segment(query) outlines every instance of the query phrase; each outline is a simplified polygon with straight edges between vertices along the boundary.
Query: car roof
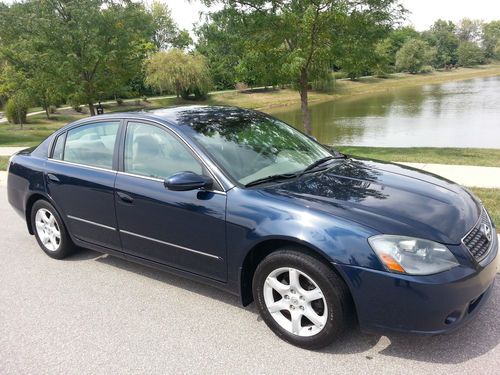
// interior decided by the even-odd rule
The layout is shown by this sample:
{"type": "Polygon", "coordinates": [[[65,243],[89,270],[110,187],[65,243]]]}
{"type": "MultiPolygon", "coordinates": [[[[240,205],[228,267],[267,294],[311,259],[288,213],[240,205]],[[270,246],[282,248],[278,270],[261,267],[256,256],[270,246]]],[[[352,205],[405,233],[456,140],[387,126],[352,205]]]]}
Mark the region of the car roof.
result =
{"type": "Polygon", "coordinates": [[[237,121],[245,117],[258,115],[258,112],[236,107],[226,106],[191,105],[166,108],[149,110],[126,112],[117,112],[90,117],[76,121],[70,125],[82,124],[91,121],[122,118],[134,118],[147,120],[148,119],[168,124],[177,128],[180,130],[184,126],[192,127],[217,122],[219,126],[224,126],[222,120],[237,121]]]}

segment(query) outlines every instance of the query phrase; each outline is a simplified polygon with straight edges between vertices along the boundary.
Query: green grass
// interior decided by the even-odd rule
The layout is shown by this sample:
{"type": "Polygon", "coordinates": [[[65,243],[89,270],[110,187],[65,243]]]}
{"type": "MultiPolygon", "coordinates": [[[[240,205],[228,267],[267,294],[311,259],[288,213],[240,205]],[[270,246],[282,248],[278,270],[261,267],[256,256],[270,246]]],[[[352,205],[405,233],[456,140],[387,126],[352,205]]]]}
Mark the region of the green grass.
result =
{"type": "Polygon", "coordinates": [[[500,149],[461,148],[399,148],[369,147],[339,146],[334,148],[346,154],[356,156],[377,159],[387,161],[427,163],[470,165],[500,167],[500,149]]]}
{"type": "Polygon", "coordinates": [[[83,115],[53,114],[49,120],[43,115],[39,115],[28,117],[28,124],[24,124],[22,130],[19,125],[4,124],[0,124],[0,146],[24,146],[28,147],[37,145],[56,130],[70,122],[74,121],[85,116],[83,115]]]}
{"type": "Polygon", "coordinates": [[[4,171],[6,170],[9,157],[7,156],[0,156],[0,171],[4,171]]]}
{"type": "Polygon", "coordinates": [[[500,189],[476,188],[469,189],[480,199],[481,199],[484,205],[487,209],[491,216],[493,221],[498,227],[500,224],[500,189]]]}

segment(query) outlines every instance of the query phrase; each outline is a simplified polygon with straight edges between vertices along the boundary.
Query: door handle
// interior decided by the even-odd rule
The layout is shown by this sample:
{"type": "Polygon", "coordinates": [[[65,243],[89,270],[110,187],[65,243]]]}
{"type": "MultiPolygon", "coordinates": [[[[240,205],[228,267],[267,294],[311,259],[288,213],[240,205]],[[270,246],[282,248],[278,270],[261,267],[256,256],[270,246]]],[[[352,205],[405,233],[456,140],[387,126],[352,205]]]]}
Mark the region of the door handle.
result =
{"type": "Polygon", "coordinates": [[[123,201],[127,203],[133,203],[134,199],[130,196],[129,195],[122,192],[117,192],[118,197],[123,201]]]}
{"type": "Polygon", "coordinates": [[[59,178],[55,175],[51,173],[48,173],[47,176],[49,180],[56,183],[60,183],[61,182],[59,178]]]}

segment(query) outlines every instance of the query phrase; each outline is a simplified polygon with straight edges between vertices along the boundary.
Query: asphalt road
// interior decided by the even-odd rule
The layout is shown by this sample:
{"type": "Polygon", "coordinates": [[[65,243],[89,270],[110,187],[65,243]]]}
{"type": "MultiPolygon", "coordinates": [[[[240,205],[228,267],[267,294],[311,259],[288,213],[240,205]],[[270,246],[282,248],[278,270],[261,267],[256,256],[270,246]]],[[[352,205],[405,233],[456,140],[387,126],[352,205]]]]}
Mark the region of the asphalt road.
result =
{"type": "Polygon", "coordinates": [[[321,351],[308,351],[296,348],[276,338],[258,317],[254,305],[246,308],[241,307],[237,298],[206,286],[115,258],[86,250],[64,261],[52,260],[40,250],[34,238],[28,235],[23,220],[7,205],[5,186],[0,189],[0,374],[158,374],[205,373],[322,374],[368,373],[373,374],[473,374],[500,374],[500,279],[487,304],[474,321],[456,333],[444,336],[424,337],[399,336],[391,337],[365,335],[354,329],[340,341],[321,351]]]}

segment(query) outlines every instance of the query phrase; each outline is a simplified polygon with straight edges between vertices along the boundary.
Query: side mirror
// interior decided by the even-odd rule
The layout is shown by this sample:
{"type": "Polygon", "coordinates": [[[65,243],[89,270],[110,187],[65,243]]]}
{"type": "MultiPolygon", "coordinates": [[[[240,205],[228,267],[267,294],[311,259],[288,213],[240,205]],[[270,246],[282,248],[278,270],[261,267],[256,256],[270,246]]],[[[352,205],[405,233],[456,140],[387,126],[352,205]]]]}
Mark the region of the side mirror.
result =
{"type": "Polygon", "coordinates": [[[196,173],[186,171],[176,173],[169,177],[164,181],[164,186],[168,189],[174,191],[186,191],[198,189],[203,188],[211,188],[213,184],[213,180],[209,177],[196,174],[196,173]]]}

